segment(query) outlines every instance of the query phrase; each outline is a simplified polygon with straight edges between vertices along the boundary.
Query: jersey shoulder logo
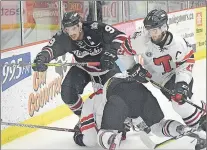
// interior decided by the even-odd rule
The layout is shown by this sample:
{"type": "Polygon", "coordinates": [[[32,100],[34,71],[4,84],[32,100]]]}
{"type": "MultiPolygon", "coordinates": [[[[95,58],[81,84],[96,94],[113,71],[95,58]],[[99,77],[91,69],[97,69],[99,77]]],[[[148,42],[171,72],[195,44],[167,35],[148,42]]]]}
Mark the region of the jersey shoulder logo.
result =
{"type": "Polygon", "coordinates": [[[60,29],[56,34],[57,36],[61,36],[62,35],[62,31],[60,29]]]}
{"type": "Polygon", "coordinates": [[[141,31],[137,32],[134,32],[134,33],[131,38],[134,39],[135,39],[139,36],[141,36],[141,31]]]}
{"type": "Polygon", "coordinates": [[[98,23],[97,22],[93,22],[95,23],[91,24],[91,29],[98,29],[98,23]]]}

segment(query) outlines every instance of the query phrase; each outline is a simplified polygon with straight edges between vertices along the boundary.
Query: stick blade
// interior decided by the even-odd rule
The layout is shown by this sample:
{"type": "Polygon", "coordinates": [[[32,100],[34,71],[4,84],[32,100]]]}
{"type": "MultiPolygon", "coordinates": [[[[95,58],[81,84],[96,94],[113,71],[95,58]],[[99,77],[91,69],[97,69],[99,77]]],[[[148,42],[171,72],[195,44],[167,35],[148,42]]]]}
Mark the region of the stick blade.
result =
{"type": "Polygon", "coordinates": [[[157,144],[153,142],[150,138],[148,134],[143,131],[139,131],[141,132],[138,134],[140,134],[140,138],[143,143],[150,149],[154,149],[156,145],[157,144]]]}

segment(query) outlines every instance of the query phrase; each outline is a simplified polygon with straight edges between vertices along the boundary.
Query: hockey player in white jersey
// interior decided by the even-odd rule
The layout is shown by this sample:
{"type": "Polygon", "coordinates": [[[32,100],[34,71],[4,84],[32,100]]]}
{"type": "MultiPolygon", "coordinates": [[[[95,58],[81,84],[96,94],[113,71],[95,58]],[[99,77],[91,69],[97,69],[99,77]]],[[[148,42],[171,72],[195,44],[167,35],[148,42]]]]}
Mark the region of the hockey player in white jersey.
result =
{"type": "Polygon", "coordinates": [[[190,127],[197,127],[200,125],[205,132],[206,130],[206,113],[187,103],[181,100],[184,98],[189,99],[196,104],[206,110],[206,104],[202,101],[196,99],[193,94],[192,89],[193,84],[192,69],[195,62],[194,57],[194,51],[190,45],[186,40],[179,36],[177,36],[168,31],[168,17],[167,13],[163,10],[159,10],[155,9],[148,13],[143,22],[144,24],[144,30],[140,35],[140,32],[137,32],[130,38],[125,42],[129,46],[122,46],[122,53],[119,57],[123,62],[128,73],[132,76],[138,81],[144,83],[149,82],[145,78],[150,78],[154,81],[158,83],[168,89],[174,92],[174,96],[173,96],[161,89],[160,89],[163,94],[171,101],[174,109],[182,118],[186,124],[190,127]],[[141,55],[143,59],[143,66],[134,60],[134,55],[141,55]]]}
{"type": "MultiPolygon", "coordinates": [[[[111,150],[119,148],[119,146],[123,136],[122,136],[125,131],[125,127],[124,122],[128,121],[127,125],[131,124],[135,128],[140,128],[148,133],[150,132],[149,128],[156,135],[161,137],[172,136],[177,136],[192,129],[183,125],[179,122],[174,120],[168,120],[164,119],[164,115],[156,99],[152,94],[143,84],[126,79],[120,78],[111,78],[104,86],[103,90],[101,89],[92,95],[84,102],[81,114],[80,123],[74,129],[78,130],[74,135],[74,139],[75,143],[81,146],[93,147],[98,143],[102,148],[111,150]]],[[[204,139],[198,139],[200,145],[197,144],[198,149],[205,147],[206,143],[204,139]]]]}

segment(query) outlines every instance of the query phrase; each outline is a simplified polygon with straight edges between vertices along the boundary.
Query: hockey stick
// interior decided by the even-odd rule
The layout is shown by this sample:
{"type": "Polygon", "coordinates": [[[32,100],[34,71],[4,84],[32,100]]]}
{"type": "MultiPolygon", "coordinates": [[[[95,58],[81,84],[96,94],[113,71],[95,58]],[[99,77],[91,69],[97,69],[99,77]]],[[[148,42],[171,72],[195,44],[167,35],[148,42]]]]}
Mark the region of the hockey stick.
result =
{"type": "Polygon", "coordinates": [[[184,133],[177,136],[176,136],[164,141],[157,144],[153,142],[145,132],[141,132],[140,137],[140,138],[145,145],[150,149],[156,149],[161,147],[169,143],[181,138],[185,136],[187,136],[195,138],[199,138],[198,135],[197,135],[194,133],[192,133],[198,130],[196,128],[192,128],[192,129],[186,132],[184,132],[184,133]]]}
{"type": "Polygon", "coordinates": [[[77,130],[65,128],[53,127],[45,126],[37,125],[27,124],[15,123],[5,122],[1,120],[1,125],[12,126],[24,127],[31,128],[45,129],[48,130],[62,131],[67,132],[77,132],[77,130]]]}
{"type": "MultiPolygon", "coordinates": [[[[147,78],[148,81],[162,89],[167,92],[171,95],[174,95],[174,93],[170,90],[166,88],[158,83],[152,80],[148,79],[147,78]]],[[[206,112],[206,110],[197,105],[190,101],[186,99],[181,99],[184,101],[197,108],[201,110],[202,111],[206,112]]]]}
{"type": "MultiPolygon", "coordinates": [[[[174,94],[172,91],[168,89],[156,82],[148,78],[144,77],[142,78],[144,78],[148,81],[155,85],[161,89],[162,89],[167,92],[171,95],[173,96],[174,94]]],[[[200,110],[205,112],[206,113],[207,113],[206,110],[197,105],[190,101],[186,99],[181,99],[184,101],[197,108],[200,110]]],[[[137,79],[135,79],[129,75],[126,76],[133,78],[135,80],[137,79]]]]}
{"type": "Polygon", "coordinates": [[[155,145],[154,149],[158,148],[166,144],[181,138],[185,136],[192,137],[196,139],[199,139],[199,136],[196,134],[192,132],[194,132],[198,130],[199,129],[193,128],[192,129],[186,132],[184,132],[184,133],[177,136],[171,138],[167,140],[162,142],[155,145]]]}
{"type": "MultiPolygon", "coordinates": [[[[78,63],[79,62],[75,63],[44,63],[48,66],[60,67],[67,66],[99,66],[100,64],[100,62],[84,62],[78,63]]],[[[3,66],[8,66],[12,67],[21,66],[34,66],[37,64],[33,63],[21,63],[17,64],[13,63],[11,64],[3,64],[3,66]]]]}

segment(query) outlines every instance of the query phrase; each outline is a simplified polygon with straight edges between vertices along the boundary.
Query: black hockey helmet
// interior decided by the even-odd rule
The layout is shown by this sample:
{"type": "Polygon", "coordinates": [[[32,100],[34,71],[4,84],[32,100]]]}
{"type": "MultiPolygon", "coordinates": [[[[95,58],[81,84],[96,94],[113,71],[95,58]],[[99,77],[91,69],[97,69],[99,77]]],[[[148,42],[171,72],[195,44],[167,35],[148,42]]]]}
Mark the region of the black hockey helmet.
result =
{"type": "Polygon", "coordinates": [[[62,24],[64,28],[67,27],[73,26],[79,23],[81,18],[81,17],[77,12],[71,11],[72,12],[68,12],[64,13],[62,21],[62,24]]]}
{"type": "Polygon", "coordinates": [[[163,24],[166,24],[167,26],[168,17],[167,13],[163,10],[159,10],[155,9],[151,11],[150,11],[145,18],[143,22],[144,23],[144,27],[149,30],[150,29],[160,27],[162,27],[163,24]]]}

